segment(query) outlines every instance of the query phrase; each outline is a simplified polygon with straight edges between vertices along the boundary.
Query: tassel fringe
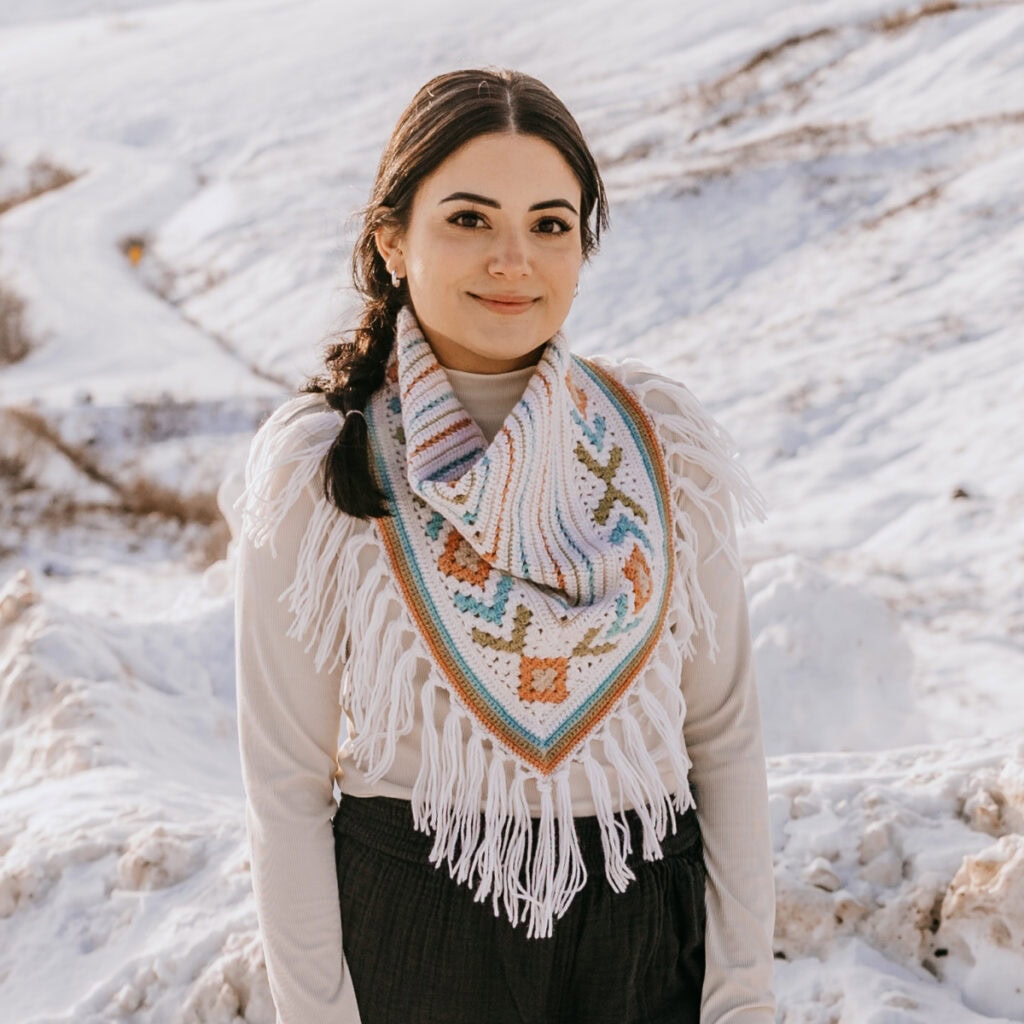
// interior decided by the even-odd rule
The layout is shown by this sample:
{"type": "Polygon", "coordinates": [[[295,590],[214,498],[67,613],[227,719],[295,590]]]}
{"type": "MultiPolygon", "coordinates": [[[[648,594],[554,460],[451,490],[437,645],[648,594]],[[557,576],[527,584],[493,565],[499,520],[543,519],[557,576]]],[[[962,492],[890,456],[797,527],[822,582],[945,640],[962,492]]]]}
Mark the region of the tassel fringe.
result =
{"type": "MultiPolygon", "coordinates": [[[[338,697],[353,719],[352,755],[372,785],[391,768],[399,738],[413,730],[418,690],[422,727],[421,763],[410,800],[416,829],[435,837],[429,860],[438,867],[445,863],[452,878],[474,889],[474,901],[490,900],[495,916],[503,912],[514,927],[523,919],[529,938],[547,938],[588,878],[573,819],[570,767],[582,768],[590,789],[601,837],[606,877],[614,892],[622,892],[636,876],[627,863],[633,845],[622,808],[633,807],[642,823],[642,854],[646,860],[659,859],[672,808],[681,813],[694,804],[687,781],[690,764],[681,739],[687,706],[678,680],[701,632],[715,655],[715,616],[699,585],[698,564],[723,552],[738,567],[733,516],[763,518],[763,502],[736,460],[734,444],[682,385],[629,363],[604,367],[638,396],[662,440],[672,482],[676,579],[664,636],[652,661],[617,708],[549,778],[519,764],[452,696],[440,731],[436,719],[438,690],[448,692],[390,575],[386,552],[372,527],[341,514],[320,494],[303,536],[295,578],[283,595],[292,617],[289,633],[314,653],[317,669],[343,667],[338,697]],[[671,787],[666,785],[644,739],[645,728],[658,736],[670,762],[671,787]],[[715,541],[712,552],[698,552],[693,516],[705,517],[715,541]],[[529,788],[539,809],[534,835],[529,788]]],[[[275,530],[298,498],[317,478],[340,423],[333,410],[306,416],[321,400],[314,395],[282,405],[255,438],[246,472],[246,491],[237,503],[243,507],[243,529],[255,544],[274,543],[275,530]]]]}
{"type": "Polygon", "coordinates": [[[715,616],[699,586],[697,566],[723,553],[735,570],[742,572],[735,536],[735,524],[765,519],[765,503],[739,459],[734,439],[709,415],[687,387],[631,359],[616,364],[597,358],[597,363],[634,393],[653,420],[664,449],[674,492],[675,548],[677,559],[677,580],[685,581],[685,603],[677,591],[674,611],[676,642],[683,641],[685,657],[692,657],[695,635],[705,633],[712,659],[718,650],[715,634],[715,616]],[[693,514],[701,515],[708,524],[715,541],[715,547],[708,553],[697,552],[693,514]]]}

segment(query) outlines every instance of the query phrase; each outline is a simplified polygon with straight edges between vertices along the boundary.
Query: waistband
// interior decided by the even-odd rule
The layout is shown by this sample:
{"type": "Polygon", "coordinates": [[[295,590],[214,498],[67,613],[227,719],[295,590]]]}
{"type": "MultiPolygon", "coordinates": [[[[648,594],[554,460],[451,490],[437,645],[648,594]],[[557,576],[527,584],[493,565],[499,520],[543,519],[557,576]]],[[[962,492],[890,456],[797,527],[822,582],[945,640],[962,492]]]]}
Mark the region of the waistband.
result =
{"type": "MultiPolygon", "coordinates": [[[[335,836],[344,835],[370,848],[413,863],[427,863],[434,841],[433,836],[415,830],[410,801],[385,796],[359,797],[343,794],[333,821],[335,836]]],[[[672,809],[665,837],[661,843],[663,855],[699,859],[702,854],[701,835],[696,813],[692,807],[682,814],[672,809]],[[673,818],[677,828],[673,835],[672,826],[673,818]]],[[[573,818],[584,863],[589,874],[601,873],[605,867],[599,820],[595,815],[573,818]]],[[[631,852],[627,858],[627,864],[634,869],[643,863],[642,821],[634,808],[615,814],[616,821],[624,821],[630,830],[631,852]]],[[[539,819],[531,818],[533,836],[537,835],[539,819]]],[[[481,811],[481,833],[484,815],[481,811]]]]}

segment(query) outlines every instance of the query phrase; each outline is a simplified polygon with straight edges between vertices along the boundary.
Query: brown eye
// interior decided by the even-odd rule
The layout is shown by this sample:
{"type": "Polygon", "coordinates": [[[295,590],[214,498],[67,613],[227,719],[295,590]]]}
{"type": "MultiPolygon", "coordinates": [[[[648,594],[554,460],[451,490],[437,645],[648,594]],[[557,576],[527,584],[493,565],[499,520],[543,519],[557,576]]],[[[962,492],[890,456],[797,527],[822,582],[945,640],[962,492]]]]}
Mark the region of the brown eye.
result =
{"type": "Polygon", "coordinates": [[[560,235],[571,231],[571,226],[560,218],[548,217],[541,220],[538,224],[536,230],[540,233],[545,234],[560,235]]]}
{"type": "Polygon", "coordinates": [[[476,228],[484,225],[484,220],[481,215],[473,211],[460,211],[448,219],[448,223],[452,224],[459,227],[470,228],[476,228]]]}

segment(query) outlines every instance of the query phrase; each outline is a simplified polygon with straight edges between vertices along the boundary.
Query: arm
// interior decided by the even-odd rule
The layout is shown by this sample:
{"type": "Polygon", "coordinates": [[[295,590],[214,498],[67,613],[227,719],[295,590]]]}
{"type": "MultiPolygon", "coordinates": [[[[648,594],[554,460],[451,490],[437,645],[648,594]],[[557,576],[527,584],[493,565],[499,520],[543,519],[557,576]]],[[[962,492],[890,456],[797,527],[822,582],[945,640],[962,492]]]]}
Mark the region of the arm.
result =
{"type": "Polygon", "coordinates": [[[277,599],[294,577],[300,541],[314,505],[313,489],[307,486],[277,525],[273,544],[256,545],[245,533],[239,538],[236,598],[236,645],[238,729],[254,890],[271,991],[280,1024],[359,1024],[359,1012],[342,948],[342,936],[331,819],[336,809],[333,790],[340,720],[338,671],[317,671],[313,657],[298,640],[285,636],[289,625],[288,607],[277,599]]]}
{"type": "Polygon", "coordinates": [[[677,529],[695,556],[695,580],[678,578],[675,585],[690,588],[690,609],[697,623],[692,659],[683,662],[681,685],[687,706],[683,730],[703,840],[707,877],[706,965],[701,1014],[702,1024],[773,1024],[775,1018],[772,986],[775,895],[764,755],[745,594],[736,544],[733,502],[744,517],[763,518],[762,502],[745,471],[735,462],[735,444],[682,384],[634,361],[625,361],[613,371],[633,391],[655,423],[665,449],[676,500],[677,529]]]}
{"type": "MultiPolygon", "coordinates": [[[[704,843],[707,879],[706,965],[701,1020],[706,1024],[770,1024],[775,1020],[772,980],[775,895],[763,745],[743,579],[723,549],[708,558],[717,546],[703,516],[695,515],[701,588],[716,616],[715,635],[718,650],[713,659],[708,635],[702,634],[696,645],[695,659],[684,666],[683,689],[687,704],[684,732],[704,843]]],[[[730,516],[729,533],[735,535],[730,516]]]]}

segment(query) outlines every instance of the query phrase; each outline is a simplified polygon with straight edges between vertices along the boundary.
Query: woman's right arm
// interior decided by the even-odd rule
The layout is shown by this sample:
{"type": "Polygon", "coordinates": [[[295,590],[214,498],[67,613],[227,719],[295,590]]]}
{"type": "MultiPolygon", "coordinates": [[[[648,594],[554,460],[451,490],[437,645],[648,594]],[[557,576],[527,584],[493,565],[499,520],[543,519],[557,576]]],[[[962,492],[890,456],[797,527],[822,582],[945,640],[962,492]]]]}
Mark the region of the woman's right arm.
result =
{"type": "Polygon", "coordinates": [[[359,1012],[342,948],[342,935],[331,820],[336,808],[333,791],[341,711],[338,703],[339,669],[318,671],[304,644],[288,636],[289,607],[278,599],[294,576],[301,538],[314,506],[315,490],[308,485],[275,528],[274,543],[257,547],[244,531],[238,541],[236,600],[236,681],[238,728],[254,891],[270,986],[280,1024],[359,1024],[359,1012]]]}

